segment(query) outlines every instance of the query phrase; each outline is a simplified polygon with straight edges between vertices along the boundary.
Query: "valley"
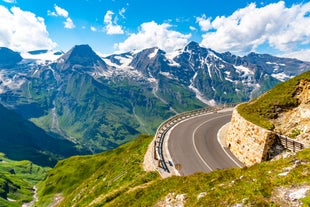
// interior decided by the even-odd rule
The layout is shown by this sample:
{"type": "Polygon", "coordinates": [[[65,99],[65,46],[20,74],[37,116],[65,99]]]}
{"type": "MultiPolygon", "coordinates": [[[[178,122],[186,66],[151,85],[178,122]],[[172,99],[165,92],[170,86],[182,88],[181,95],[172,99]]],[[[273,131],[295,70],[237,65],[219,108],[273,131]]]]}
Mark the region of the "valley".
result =
{"type": "Polygon", "coordinates": [[[259,95],[279,83],[303,72],[310,67],[310,63],[296,60],[252,53],[243,57],[236,56],[228,52],[224,53],[218,53],[210,49],[202,47],[197,42],[190,42],[183,48],[173,53],[167,53],[159,48],[151,48],[103,57],[98,56],[88,45],[76,45],[69,52],[32,51],[23,57],[19,54],[5,48],[0,51],[3,58],[0,73],[0,103],[6,107],[13,110],[42,129],[51,136],[61,139],[69,140],[83,153],[91,152],[96,153],[114,148],[131,140],[139,134],[143,133],[154,134],[159,123],[171,116],[184,111],[210,106],[243,102],[259,95]],[[42,56],[46,57],[44,61],[37,58],[42,56]],[[9,61],[9,65],[4,64],[9,61]]]}
{"type": "MultiPolygon", "coordinates": [[[[156,172],[144,172],[142,168],[143,157],[152,137],[144,134],[154,134],[158,126],[167,118],[185,111],[211,106],[217,106],[240,103],[257,97],[280,83],[304,72],[310,67],[310,63],[292,59],[252,53],[243,57],[236,56],[230,53],[218,53],[210,49],[202,47],[197,43],[191,42],[172,55],[158,48],[153,48],[102,57],[98,56],[88,45],[77,45],[65,53],[53,53],[53,58],[44,61],[34,58],[30,53],[26,59],[8,49],[0,49],[1,56],[13,61],[6,65],[7,59],[0,63],[0,115],[8,118],[1,123],[1,150],[8,159],[19,160],[27,159],[37,165],[53,167],[50,171],[43,173],[48,177],[36,179],[38,197],[37,206],[47,206],[56,199],[59,207],[76,205],[87,206],[104,205],[115,206],[120,203],[125,206],[135,206],[135,200],[139,199],[139,205],[159,205],[167,197],[182,194],[188,195],[184,202],[199,206],[206,205],[210,200],[227,205],[239,204],[245,197],[255,204],[277,202],[273,197],[276,190],[290,179],[297,185],[308,186],[307,173],[297,181],[291,176],[279,180],[277,175],[295,159],[307,160],[298,166],[307,172],[308,166],[307,152],[292,156],[303,158],[294,158],[255,165],[249,169],[236,169],[216,170],[207,174],[191,171],[190,175],[184,178],[176,177],[161,179],[156,172]],[[234,194],[254,179],[255,186],[244,189],[244,194],[234,194]],[[272,171],[272,179],[266,178],[265,173],[272,171]],[[220,202],[224,190],[227,199],[220,202]],[[206,199],[196,199],[202,192],[206,199]],[[264,176],[264,180],[258,180],[258,176],[264,176]],[[257,191],[252,191],[256,185],[257,191]]],[[[31,201],[29,195],[26,200],[17,201],[24,203],[31,201]]],[[[300,168],[291,170],[296,173],[300,173],[300,168]]]]}

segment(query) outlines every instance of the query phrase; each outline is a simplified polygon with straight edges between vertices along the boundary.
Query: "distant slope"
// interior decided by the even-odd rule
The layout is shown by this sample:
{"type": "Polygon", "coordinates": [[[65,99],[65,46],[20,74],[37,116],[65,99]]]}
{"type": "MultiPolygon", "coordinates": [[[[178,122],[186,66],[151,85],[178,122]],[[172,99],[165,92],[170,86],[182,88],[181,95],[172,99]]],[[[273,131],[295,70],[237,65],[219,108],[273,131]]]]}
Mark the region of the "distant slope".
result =
{"type": "Polygon", "coordinates": [[[29,161],[14,161],[9,159],[5,157],[3,153],[0,153],[0,206],[13,207],[20,207],[24,203],[29,202],[33,200],[33,187],[38,181],[42,181],[46,175],[48,169],[40,167],[34,164],[29,161]]]}
{"type": "Polygon", "coordinates": [[[44,166],[52,166],[60,159],[81,153],[74,146],[71,142],[61,139],[57,139],[47,135],[45,131],[39,128],[29,121],[25,120],[20,116],[14,112],[7,109],[0,104],[0,152],[5,153],[8,158],[15,160],[29,160],[39,165],[44,166]]]}
{"type": "MultiPolygon", "coordinates": [[[[236,205],[263,206],[292,206],[291,201],[278,192],[287,193],[288,197],[297,190],[304,189],[310,189],[310,151],[306,150],[286,159],[255,165],[249,168],[239,169],[232,169],[217,171],[208,174],[198,173],[188,177],[173,177],[161,180],[156,172],[143,172],[142,165],[144,154],[152,137],[142,136],[112,151],[90,156],[77,156],[59,162],[49,173],[45,181],[39,185],[39,201],[38,206],[48,206],[56,197],[61,200],[57,207],[86,206],[161,206],[175,204],[184,198],[181,202],[188,206],[232,206],[236,205]]],[[[310,204],[310,196],[302,199],[306,206],[310,204]]],[[[295,202],[300,202],[298,198],[295,202]]]]}

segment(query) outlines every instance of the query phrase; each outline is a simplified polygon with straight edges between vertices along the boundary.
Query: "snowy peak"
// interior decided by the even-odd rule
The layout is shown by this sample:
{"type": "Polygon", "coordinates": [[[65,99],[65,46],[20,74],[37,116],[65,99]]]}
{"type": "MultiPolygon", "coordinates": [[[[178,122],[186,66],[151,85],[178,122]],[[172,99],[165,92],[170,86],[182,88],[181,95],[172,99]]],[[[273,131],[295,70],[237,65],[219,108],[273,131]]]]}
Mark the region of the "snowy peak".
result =
{"type": "Polygon", "coordinates": [[[199,50],[200,49],[201,49],[200,45],[196,42],[192,41],[191,42],[187,44],[184,48],[184,52],[195,51],[199,50]]]}
{"type": "Polygon", "coordinates": [[[38,64],[47,64],[55,61],[65,53],[61,51],[45,50],[33,50],[35,51],[30,51],[22,53],[21,55],[23,58],[24,59],[28,61],[34,61],[38,64]]]}

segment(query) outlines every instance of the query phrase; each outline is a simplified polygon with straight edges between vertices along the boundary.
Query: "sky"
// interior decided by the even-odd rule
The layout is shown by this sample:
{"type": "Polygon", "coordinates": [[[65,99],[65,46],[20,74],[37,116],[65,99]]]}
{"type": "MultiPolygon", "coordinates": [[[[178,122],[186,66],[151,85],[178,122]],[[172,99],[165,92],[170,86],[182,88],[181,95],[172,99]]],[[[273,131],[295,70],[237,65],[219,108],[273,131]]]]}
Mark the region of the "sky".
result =
{"type": "Polygon", "coordinates": [[[218,52],[224,52],[228,51],[234,54],[243,56],[251,52],[266,53],[279,56],[292,57],[310,61],[310,1],[293,0],[283,1],[262,0],[258,1],[251,0],[247,1],[235,0],[231,1],[223,0],[159,0],[155,1],[141,0],[52,0],[0,0],[0,46],[7,47],[19,52],[43,49],[60,50],[66,52],[75,45],[82,44],[88,44],[97,52],[101,54],[107,54],[127,52],[133,50],[139,50],[152,47],[158,47],[168,52],[182,48],[191,41],[196,41],[202,46],[213,49],[218,52]]]}

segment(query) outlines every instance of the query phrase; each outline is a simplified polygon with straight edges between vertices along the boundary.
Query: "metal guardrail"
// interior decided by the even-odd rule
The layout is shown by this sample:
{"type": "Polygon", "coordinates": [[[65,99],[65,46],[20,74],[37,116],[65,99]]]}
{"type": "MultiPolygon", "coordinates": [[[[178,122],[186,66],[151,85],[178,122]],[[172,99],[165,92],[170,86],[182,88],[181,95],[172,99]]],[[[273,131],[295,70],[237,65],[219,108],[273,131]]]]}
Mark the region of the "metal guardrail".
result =
{"type": "MultiPolygon", "coordinates": [[[[181,113],[174,116],[168,119],[161,124],[158,128],[155,135],[154,146],[154,159],[159,161],[158,162],[158,167],[164,168],[163,169],[163,170],[169,173],[170,173],[169,169],[166,163],[163,152],[163,143],[166,133],[175,125],[183,120],[196,116],[212,112],[215,112],[222,109],[229,107],[233,107],[236,105],[229,105],[231,106],[215,107],[211,107],[199,109],[181,113]]],[[[305,148],[304,144],[301,143],[289,138],[282,135],[277,134],[280,140],[282,145],[287,149],[288,149],[294,152],[299,151],[305,148]]]]}
{"type": "Polygon", "coordinates": [[[287,137],[282,135],[277,134],[279,138],[281,143],[284,147],[285,148],[290,150],[294,152],[297,152],[305,148],[304,144],[287,137]]]}
{"type": "Polygon", "coordinates": [[[164,158],[163,149],[163,142],[166,134],[169,130],[171,128],[183,120],[196,116],[208,113],[217,111],[224,108],[225,107],[216,107],[218,108],[211,107],[207,107],[209,108],[204,108],[186,112],[178,114],[168,119],[159,126],[157,130],[155,135],[154,148],[154,159],[159,161],[158,162],[158,167],[159,167],[163,168],[166,172],[170,173],[169,169],[164,158]]]}

